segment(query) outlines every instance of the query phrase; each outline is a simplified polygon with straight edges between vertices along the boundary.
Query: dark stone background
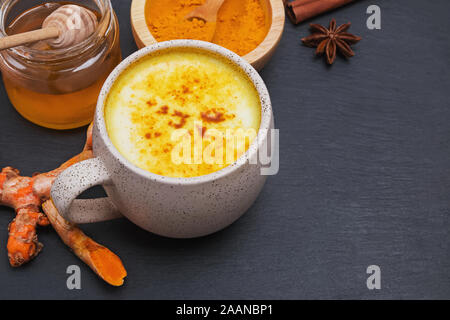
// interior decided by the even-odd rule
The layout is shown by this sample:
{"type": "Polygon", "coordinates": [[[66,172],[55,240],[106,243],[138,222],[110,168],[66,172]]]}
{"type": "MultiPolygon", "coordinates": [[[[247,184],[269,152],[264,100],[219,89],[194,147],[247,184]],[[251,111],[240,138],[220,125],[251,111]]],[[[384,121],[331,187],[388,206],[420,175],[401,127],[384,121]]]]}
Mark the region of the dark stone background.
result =
{"type": "MultiPolygon", "coordinates": [[[[259,199],[244,217],[226,230],[206,238],[182,241],[163,238],[147,233],[125,220],[82,226],[85,231],[117,253],[123,259],[129,275],[123,288],[113,288],[103,283],[64,246],[51,228],[39,230],[39,237],[46,247],[36,260],[20,269],[10,269],[6,254],[7,226],[14,215],[10,209],[0,208],[0,298],[80,299],[86,298],[127,299],[211,299],[394,298],[450,298],[449,210],[450,206],[450,36],[449,1],[387,0],[367,1],[363,0],[312,20],[324,24],[335,16],[339,23],[353,21],[352,32],[365,38],[356,47],[356,56],[348,61],[338,58],[334,66],[328,67],[313,55],[314,50],[301,46],[300,38],[308,34],[306,23],[296,27],[287,22],[280,48],[262,73],[272,97],[277,126],[281,134],[281,169],[278,175],[270,178],[259,199]],[[69,291],[66,287],[66,267],[72,263],[82,267],[82,291],[69,291]],[[366,267],[372,264],[380,265],[382,273],[382,290],[370,292],[366,287],[366,267]],[[366,26],[366,8],[373,3],[382,8],[382,30],[368,30],[366,26]]],[[[11,107],[2,84],[0,91],[0,166],[13,165],[26,174],[53,169],[83,147],[85,129],[58,132],[40,128],[22,119],[11,107]]],[[[112,0],[120,21],[123,55],[127,56],[136,50],[129,23],[130,0],[112,0]]]]}

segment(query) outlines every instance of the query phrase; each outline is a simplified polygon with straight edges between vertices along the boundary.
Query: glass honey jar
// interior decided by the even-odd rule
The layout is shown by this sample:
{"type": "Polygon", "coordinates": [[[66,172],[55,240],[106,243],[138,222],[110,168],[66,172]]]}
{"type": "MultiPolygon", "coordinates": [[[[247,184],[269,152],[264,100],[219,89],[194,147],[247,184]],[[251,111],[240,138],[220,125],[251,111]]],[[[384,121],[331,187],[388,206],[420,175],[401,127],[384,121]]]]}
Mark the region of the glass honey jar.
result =
{"type": "Polygon", "coordinates": [[[0,33],[4,36],[39,29],[46,17],[60,6],[66,4],[73,4],[83,6],[96,14],[98,21],[98,25],[94,33],[80,43],[68,48],[54,49],[41,43],[36,43],[0,51],[0,67],[4,84],[10,100],[15,109],[25,118],[34,123],[44,127],[56,129],[69,129],[84,126],[92,121],[98,95],[104,82],[110,73],[121,62],[121,55],[119,39],[119,28],[117,18],[112,8],[110,0],[50,1],[22,0],[3,0],[0,9],[0,33]]]}

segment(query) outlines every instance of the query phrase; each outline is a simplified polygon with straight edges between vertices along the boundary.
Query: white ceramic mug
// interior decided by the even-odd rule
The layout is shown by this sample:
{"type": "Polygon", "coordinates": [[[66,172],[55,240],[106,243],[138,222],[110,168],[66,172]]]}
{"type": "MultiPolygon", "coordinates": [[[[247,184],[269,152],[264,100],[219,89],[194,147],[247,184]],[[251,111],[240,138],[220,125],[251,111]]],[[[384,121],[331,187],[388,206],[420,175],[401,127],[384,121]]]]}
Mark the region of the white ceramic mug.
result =
{"type": "Polygon", "coordinates": [[[267,178],[261,174],[262,165],[259,161],[253,162],[260,148],[270,146],[270,131],[273,127],[273,114],[269,95],[264,82],[252,66],[239,56],[224,48],[210,43],[194,40],[175,40],[160,43],[144,48],[125,59],[111,74],[106,81],[99,96],[94,122],[93,137],[93,147],[95,158],[81,162],[69,168],[60,175],[53,185],[51,196],[60,214],[70,221],[80,223],[103,221],[123,215],[137,225],[153,233],[174,238],[189,238],[207,235],[227,227],[245,213],[257,198],[267,178]],[[247,74],[255,86],[259,94],[261,103],[261,122],[258,136],[244,155],[235,163],[217,172],[204,176],[189,178],[171,178],[154,174],[137,167],[124,158],[111,142],[106,129],[104,114],[105,101],[114,82],[127,67],[143,57],[157,51],[174,47],[192,47],[221,55],[233,63],[247,74]],[[80,193],[96,185],[102,185],[109,198],[89,200],[75,200],[80,193]]]}

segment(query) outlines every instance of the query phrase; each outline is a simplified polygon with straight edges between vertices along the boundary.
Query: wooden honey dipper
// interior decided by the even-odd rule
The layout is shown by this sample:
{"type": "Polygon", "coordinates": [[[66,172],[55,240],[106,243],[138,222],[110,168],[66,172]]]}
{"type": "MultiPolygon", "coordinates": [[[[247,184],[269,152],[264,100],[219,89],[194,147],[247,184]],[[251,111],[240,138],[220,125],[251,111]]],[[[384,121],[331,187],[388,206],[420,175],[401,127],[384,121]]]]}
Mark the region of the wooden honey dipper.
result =
{"type": "Polygon", "coordinates": [[[50,14],[44,21],[41,29],[13,35],[0,38],[0,50],[6,49],[26,44],[44,40],[54,49],[66,48],[78,44],[93,34],[97,27],[98,23],[96,15],[90,10],[80,6],[74,5],[63,5],[50,14]]]}

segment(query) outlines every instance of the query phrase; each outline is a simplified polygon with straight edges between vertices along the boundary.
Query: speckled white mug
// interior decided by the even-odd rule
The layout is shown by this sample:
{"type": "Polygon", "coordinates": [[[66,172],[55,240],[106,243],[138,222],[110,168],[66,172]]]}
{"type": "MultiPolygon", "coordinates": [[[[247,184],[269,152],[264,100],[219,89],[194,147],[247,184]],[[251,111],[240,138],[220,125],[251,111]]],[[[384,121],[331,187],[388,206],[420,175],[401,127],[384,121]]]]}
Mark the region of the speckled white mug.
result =
{"type": "Polygon", "coordinates": [[[269,95],[266,86],[256,70],[242,58],[226,49],[210,43],[193,40],[175,40],[160,43],[141,49],[123,61],[111,74],[106,81],[99,96],[93,130],[93,142],[95,158],[76,164],[62,173],[55,182],[51,192],[51,196],[60,213],[69,220],[76,223],[85,223],[103,221],[124,216],[140,227],[159,235],[176,238],[188,238],[204,236],[225,228],[244,214],[257,198],[266,180],[266,176],[261,174],[262,165],[258,160],[256,164],[249,160],[257,157],[258,150],[264,146],[269,146],[270,131],[273,127],[273,114],[269,95]],[[157,51],[174,47],[190,47],[201,49],[221,55],[243,70],[253,82],[259,94],[261,102],[261,122],[258,136],[245,154],[235,163],[217,172],[204,176],[189,178],[170,178],[154,174],[137,167],[125,159],[113,145],[107,133],[104,117],[104,108],[105,100],[113,84],[122,72],[133,63],[145,56],[157,51]],[[102,185],[109,198],[87,200],[75,200],[80,193],[96,185],[102,185]]]}

